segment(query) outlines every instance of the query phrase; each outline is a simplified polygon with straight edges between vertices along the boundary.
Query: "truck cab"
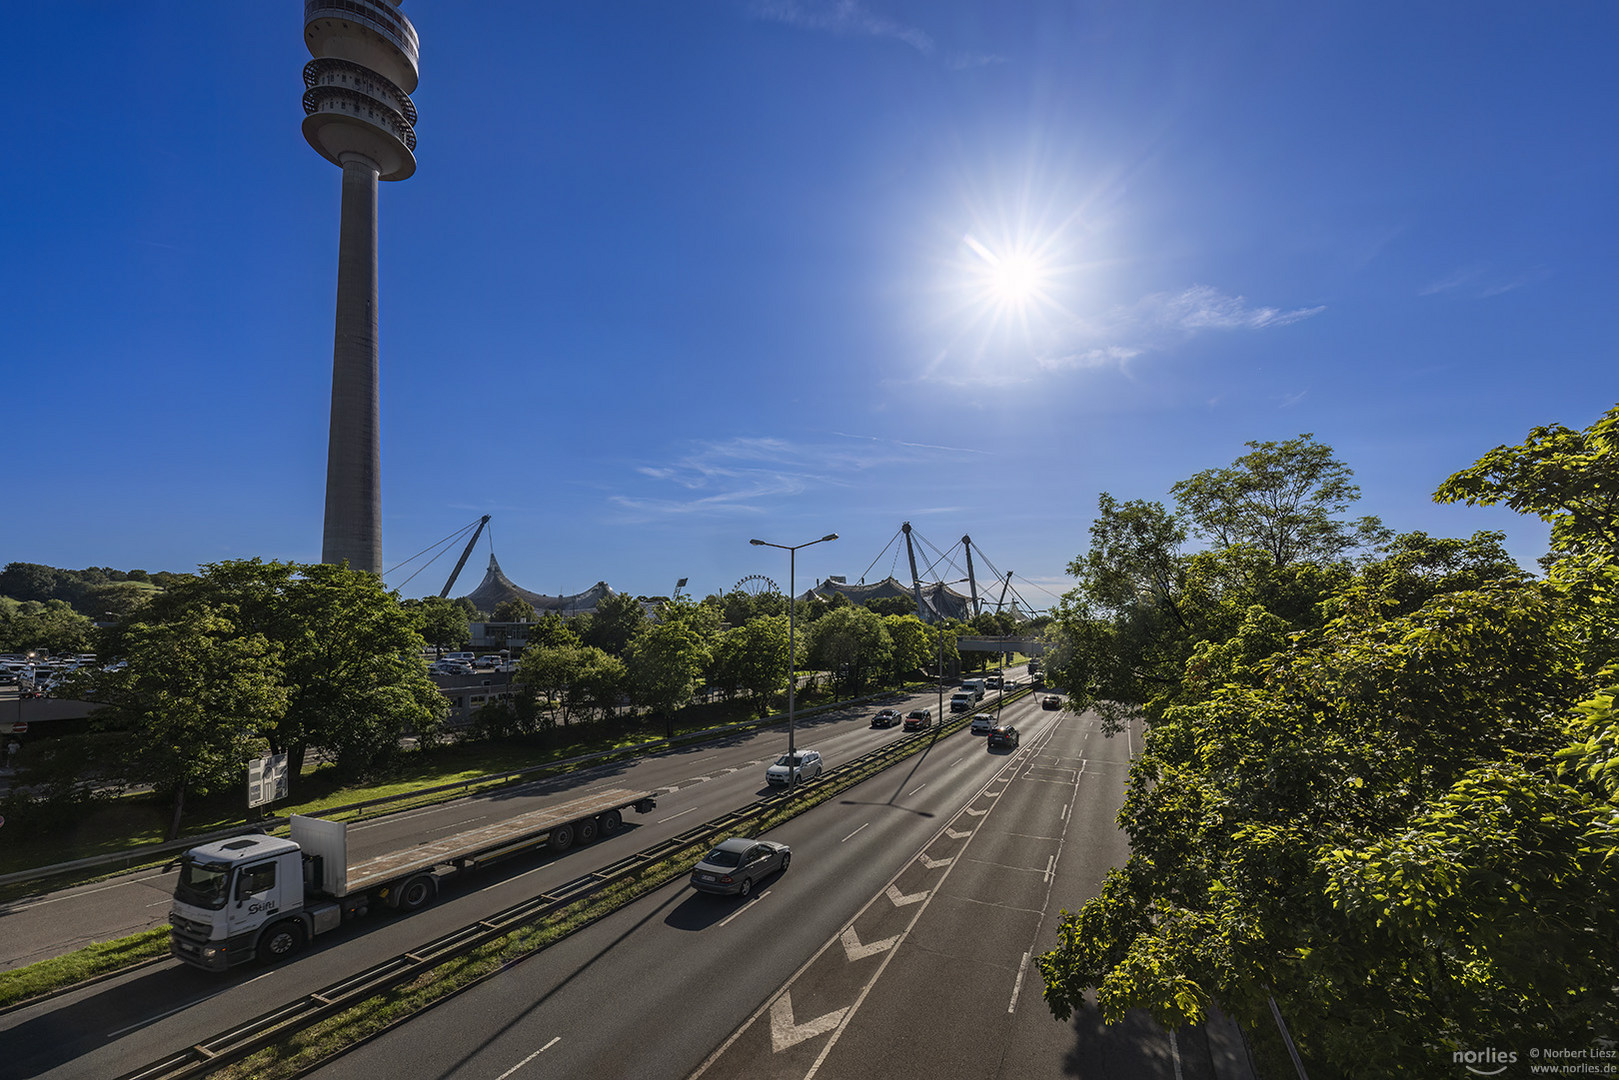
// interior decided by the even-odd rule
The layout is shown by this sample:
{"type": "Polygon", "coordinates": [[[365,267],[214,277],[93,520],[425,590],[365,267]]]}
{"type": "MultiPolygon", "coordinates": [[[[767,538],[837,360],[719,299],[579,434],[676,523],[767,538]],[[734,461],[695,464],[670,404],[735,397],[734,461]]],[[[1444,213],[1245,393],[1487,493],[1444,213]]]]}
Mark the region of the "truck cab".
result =
{"type": "Polygon", "coordinates": [[[183,855],[171,913],[171,955],[214,971],[261,956],[277,960],[298,951],[312,933],[304,907],[303,854],[292,840],[265,836],[241,836],[194,847],[183,855]]]}

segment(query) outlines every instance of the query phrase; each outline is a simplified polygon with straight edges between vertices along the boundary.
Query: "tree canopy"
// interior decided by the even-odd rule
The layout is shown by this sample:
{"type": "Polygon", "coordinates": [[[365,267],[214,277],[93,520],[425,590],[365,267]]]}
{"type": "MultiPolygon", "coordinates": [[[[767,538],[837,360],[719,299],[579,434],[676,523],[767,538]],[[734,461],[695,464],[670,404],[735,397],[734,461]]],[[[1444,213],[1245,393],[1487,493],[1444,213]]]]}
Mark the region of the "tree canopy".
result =
{"type": "Polygon", "coordinates": [[[1586,1046],[1619,1030],[1619,728],[1614,715],[1615,520],[1610,496],[1615,410],[1584,432],[1537,428],[1523,446],[1498,448],[1439,488],[1440,501],[1502,502],[1553,522],[1553,547],[1544,581],[1528,577],[1503,552],[1497,532],[1454,541],[1416,533],[1382,541],[1380,556],[1350,565],[1338,540],[1301,548],[1286,565],[1248,533],[1227,532],[1228,545],[1189,555],[1173,552],[1170,516],[1142,506],[1133,530],[1122,514],[1103,525],[1099,560],[1059,618],[1071,670],[1094,695],[1123,687],[1149,723],[1119,818],[1131,837],[1131,858],[1108,874],[1100,894],[1063,918],[1059,947],[1039,960],[1052,1013],[1065,1018],[1091,991],[1107,1020],[1141,1007],[1168,1025],[1200,1020],[1216,1005],[1251,1027],[1268,1026],[1273,996],[1313,1070],[1345,1076],[1431,1076],[1483,1039],[1496,1046],[1586,1046]]]}

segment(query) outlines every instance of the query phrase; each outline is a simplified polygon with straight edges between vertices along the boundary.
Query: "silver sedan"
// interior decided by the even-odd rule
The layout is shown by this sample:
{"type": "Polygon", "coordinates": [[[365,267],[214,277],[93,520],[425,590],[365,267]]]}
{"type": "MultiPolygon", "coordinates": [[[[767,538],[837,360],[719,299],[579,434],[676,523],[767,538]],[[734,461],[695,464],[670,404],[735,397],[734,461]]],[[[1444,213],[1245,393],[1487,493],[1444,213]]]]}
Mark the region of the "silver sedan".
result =
{"type": "Polygon", "coordinates": [[[691,878],[692,887],[703,892],[749,896],[758,881],[777,871],[785,871],[791,861],[791,852],[787,845],[769,841],[738,837],[734,837],[721,842],[694,868],[691,878]]]}

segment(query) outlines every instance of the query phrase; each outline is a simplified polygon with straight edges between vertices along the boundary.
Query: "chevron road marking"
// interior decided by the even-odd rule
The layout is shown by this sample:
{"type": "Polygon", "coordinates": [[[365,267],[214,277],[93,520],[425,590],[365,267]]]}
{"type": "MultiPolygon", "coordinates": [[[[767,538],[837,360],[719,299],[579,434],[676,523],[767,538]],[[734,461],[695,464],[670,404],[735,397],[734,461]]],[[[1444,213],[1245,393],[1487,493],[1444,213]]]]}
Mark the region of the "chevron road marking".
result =
{"type": "Polygon", "coordinates": [[[946,835],[952,839],[959,840],[964,839],[972,835],[971,831],[959,832],[947,827],[944,831],[946,835]]]}
{"type": "Polygon", "coordinates": [[[986,815],[990,812],[987,810],[978,810],[968,809],[964,812],[971,817],[981,817],[986,815]]]}
{"type": "Polygon", "coordinates": [[[852,962],[890,950],[900,939],[900,934],[869,944],[862,944],[852,925],[841,933],[840,939],[848,960],[852,962]]]}
{"type": "Polygon", "coordinates": [[[928,869],[936,869],[940,867],[947,866],[954,861],[954,857],[948,858],[941,860],[933,860],[924,853],[919,857],[919,861],[928,869]]]}
{"type": "Polygon", "coordinates": [[[825,1033],[836,1027],[848,1011],[848,1007],[833,1011],[805,1024],[795,1024],[790,991],[785,991],[771,1006],[771,1034],[773,1051],[778,1053],[808,1039],[825,1033]]]}
{"type": "Polygon", "coordinates": [[[885,894],[896,907],[901,907],[920,902],[926,899],[929,894],[929,889],[913,894],[901,894],[894,885],[890,883],[885,890],[885,894]]]}

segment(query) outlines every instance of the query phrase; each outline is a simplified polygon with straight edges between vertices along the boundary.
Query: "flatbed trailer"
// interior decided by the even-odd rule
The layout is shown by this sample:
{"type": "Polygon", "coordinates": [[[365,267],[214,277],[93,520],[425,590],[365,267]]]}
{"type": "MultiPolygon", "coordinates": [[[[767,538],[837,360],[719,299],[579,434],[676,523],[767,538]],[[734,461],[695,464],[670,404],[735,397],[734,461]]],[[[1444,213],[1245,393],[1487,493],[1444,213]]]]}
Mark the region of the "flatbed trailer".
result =
{"type": "Polygon", "coordinates": [[[366,913],[374,900],[408,913],[427,905],[436,894],[440,877],[544,845],[555,853],[620,831],[625,811],[648,812],[657,806],[653,792],[611,788],[350,864],[346,823],[292,814],[290,838],[245,836],[203,845],[184,853],[171,914],[171,955],[195,966],[218,971],[252,959],[281,960],[299,951],[310,938],[366,913]]]}

